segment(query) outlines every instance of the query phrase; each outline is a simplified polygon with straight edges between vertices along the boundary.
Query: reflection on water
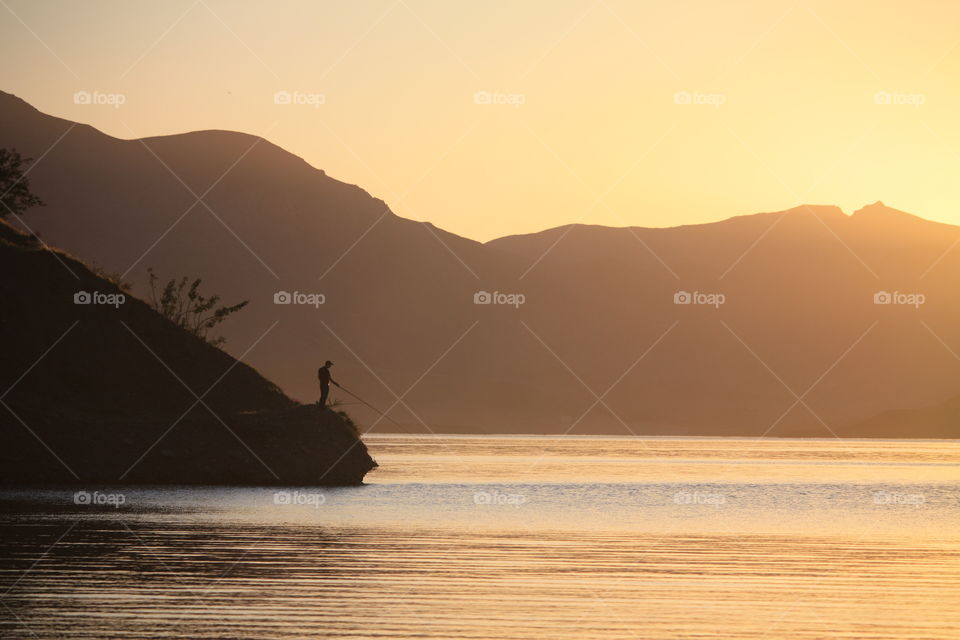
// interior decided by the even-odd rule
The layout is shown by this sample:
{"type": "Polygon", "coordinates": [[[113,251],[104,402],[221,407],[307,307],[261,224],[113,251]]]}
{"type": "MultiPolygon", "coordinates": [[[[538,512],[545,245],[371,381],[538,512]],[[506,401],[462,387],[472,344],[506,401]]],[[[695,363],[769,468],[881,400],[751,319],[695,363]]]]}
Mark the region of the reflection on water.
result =
{"type": "Polygon", "coordinates": [[[948,443],[789,441],[494,438],[422,438],[383,436],[369,439],[381,467],[364,487],[336,489],[113,488],[92,486],[84,491],[22,488],[0,492],[0,634],[5,638],[394,638],[960,638],[960,446],[948,443]]]}
{"type": "Polygon", "coordinates": [[[588,481],[631,482],[715,482],[722,481],[781,482],[785,481],[912,482],[918,479],[960,482],[960,445],[941,441],[887,441],[877,440],[791,439],[555,437],[519,436],[498,438],[466,436],[435,438],[369,435],[365,438],[377,457],[388,456],[390,463],[375,472],[377,482],[462,482],[466,477],[474,481],[528,480],[532,482],[565,482],[578,478],[588,481]],[[876,474],[862,468],[867,466],[879,467],[876,474]]]}

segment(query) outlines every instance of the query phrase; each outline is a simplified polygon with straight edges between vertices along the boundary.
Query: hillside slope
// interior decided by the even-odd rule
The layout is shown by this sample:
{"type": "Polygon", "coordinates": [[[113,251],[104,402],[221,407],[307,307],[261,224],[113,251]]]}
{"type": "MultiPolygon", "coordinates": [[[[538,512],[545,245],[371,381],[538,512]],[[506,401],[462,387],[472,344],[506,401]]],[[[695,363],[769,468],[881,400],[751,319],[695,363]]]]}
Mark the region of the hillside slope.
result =
{"type": "Polygon", "coordinates": [[[175,326],[139,300],[122,291],[72,257],[44,249],[33,239],[0,221],[0,339],[5,354],[0,361],[0,426],[4,433],[4,445],[0,450],[0,483],[121,483],[312,484],[358,484],[374,464],[350,426],[337,414],[297,405],[254,369],[175,326]],[[94,300],[87,304],[76,304],[76,295],[94,300]]]}
{"type": "MultiPolygon", "coordinates": [[[[955,395],[960,385],[960,363],[944,345],[960,350],[960,250],[955,250],[960,228],[928,221],[876,203],[850,215],[833,206],[801,206],[790,210],[742,216],[714,223],[659,229],[573,225],[481,244],[390,213],[387,205],[356,186],[343,184],[268,142],[239,132],[209,131],[136,140],[118,140],[87,127],[42,114],[14,96],[0,95],[0,143],[42,160],[30,169],[31,184],[50,205],[27,216],[27,223],[49,241],[144,286],[146,266],[154,266],[162,276],[196,275],[227,300],[250,299],[250,306],[224,327],[229,352],[239,357],[275,322],[279,324],[245,358],[299,401],[316,398],[315,367],[326,358],[335,361],[334,378],[412,430],[500,432],[829,436],[866,417],[905,407],[934,406],[955,395]],[[277,291],[323,293],[323,305],[276,305],[277,291]],[[923,305],[876,305],[873,297],[879,292],[923,293],[923,305]],[[522,305],[473,304],[477,291],[523,294],[522,305]],[[723,294],[722,305],[675,304],[674,297],[681,292],[723,294]]],[[[390,425],[358,404],[350,410],[380,431],[390,425]]]]}
{"type": "MultiPolygon", "coordinates": [[[[13,95],[0,93],[0,144],[41,160],[30,171],[31,184],[48,206],[27,216],[27,223],[47,241],[130,281],[143,296],[150,265],[163,277],[198,276],[226,300],[249,299],[250,305],[224,328],[229,352],[238,356],[275,320],[281,323],[249,357],[249,361],[292,396],[305,402],[316,399],[315,370],[326,358],[337,362],[337,376],[376,404],[390,405],[396,398],[379,380],[399,394],[415,383],[476,319],[472,297],[476,290],[502,288],[501,281],[516,270],[513,258],[497,255],[479,243],[393,214],[385,203],[356,186],[342,183],[263,139],[235,132],[208,131],[123,141],[86,126],[45,115],[13,95]],[[277,291],[319,293],[326,297],[323,306],[273,304],[277,291]]],[[[407,399],[416,412],[423,409],[427,422],[450,422],[486,405],[485,398],[498,387],[472,390],[456,377],[463,360],[443,359],[407,399]]],[[[471,337],[450,354],[455,359],[484,353],[484,346],[471,337]]],[[[527,377],[521,371],[500,383],[502,393],[527,386],[527,377]]],[[[494,363],[479,360],[470,369],[490,380],[496,380],[494,363]]],[[[392,416],[419,428],[419,421],[401,408],[392,416]]],[[[355,407],[366,423],[378,417],[355,407]]],[[[469,416],[487,422],[486,414],[469,416]]]]}
{"type": "MultiPolygon", "coordinates": [[[[742,216],[714,223],[661,229],[572,226],[494,240],[489,245],[536,265],[526,278],[528,292],[561,282],[566,295],[550,298],[528,320],[555,352],[586,382],[598,381],[599,389],[625,375],[604,399],[627,421],[675,426],[666,433],[726,433],[828,436],[845,433],[848,424],[886,410],[939,404],[960,388],[960,363],[951,352],[960,346],[960,298],[954,285],[960,278],[960,228],[925,220],[877,202],[848,215],[833,206],[802,206],[787,211],[742,216]],[[674,304],[680,291],[723,294],[723,305],[674,304]],[[876,294],[922,295],[921,304],[875,304],[876,294]],[[675,322],[675,326],[632,370],[627,368],[675,322]],[[612,346],[619,345],[624,353],[616,358],[612,346]]],[[[904,424],[899,436],[944,434],[943,429],[917,430],[904,424]]],[[[899,433],[888,425],[881,431],[887,436],[899,433]]]]}

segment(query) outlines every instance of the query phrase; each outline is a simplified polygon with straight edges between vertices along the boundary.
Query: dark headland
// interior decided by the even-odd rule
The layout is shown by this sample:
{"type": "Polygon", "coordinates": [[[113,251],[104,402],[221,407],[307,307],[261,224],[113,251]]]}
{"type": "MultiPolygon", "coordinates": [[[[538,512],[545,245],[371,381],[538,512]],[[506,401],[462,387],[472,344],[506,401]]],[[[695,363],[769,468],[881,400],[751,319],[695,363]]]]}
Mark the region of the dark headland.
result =
{"type": "Polygon", "coordinates": [[[0,484],[91,484],[357,485],[376,464],[345,414],[296,403],[254,369],[170,322],[142,301],[127,293],[122,304],[75,304],[74,296],[79,292],[109,296],[123,293],[115,283],[66,253],[46,249],[42,243],[0,221],[0,345],[0,428],[4,434],[0,455],[0,484]]]}

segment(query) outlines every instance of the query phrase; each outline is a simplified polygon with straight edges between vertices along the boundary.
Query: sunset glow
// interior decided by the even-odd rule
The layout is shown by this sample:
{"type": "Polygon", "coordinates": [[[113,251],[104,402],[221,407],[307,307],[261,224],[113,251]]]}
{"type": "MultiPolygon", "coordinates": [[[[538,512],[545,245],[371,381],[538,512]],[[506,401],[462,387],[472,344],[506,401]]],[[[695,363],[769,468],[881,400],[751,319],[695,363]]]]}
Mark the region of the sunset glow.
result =
{"type": "Polygon", "coordinates": [[[607,225],[672,226],[812,203],[840,205],[847,213],[876,200],[941,222],[960,223],[960,187],[952,174],[960,156],[960,50],[956,28],[960,5],[942,1],[857,3],[816,0],[714,2],[491,2],[469,8],[449,2],[398,1],[254,4],[215,1],[138,4],[122,2],[40,3],[6,2],[2,47],[8,58],[30,59],[31,65],[4,65],[3,86],[45,112],[92,125],[124,139],[218,127],[262,135],[340,180],[361,185],[399,214],[481,240],[579,221],[607,225]],[[77,90],[124,95],[122,106],[74,104],[77,90]],[[294,104],[274,104],[277,91],[292,93],[294,104]]]}

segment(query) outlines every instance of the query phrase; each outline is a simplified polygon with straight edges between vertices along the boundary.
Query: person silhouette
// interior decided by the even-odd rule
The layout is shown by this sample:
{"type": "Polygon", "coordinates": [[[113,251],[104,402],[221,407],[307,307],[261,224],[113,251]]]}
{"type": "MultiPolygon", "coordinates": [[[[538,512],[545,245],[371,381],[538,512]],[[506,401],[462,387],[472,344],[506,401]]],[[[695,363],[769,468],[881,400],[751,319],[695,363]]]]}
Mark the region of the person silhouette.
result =
{"type": "Polygon", "coordinates": [[[333,365],[332,361],[327,360],[322,367],[318,368],[318,377],[321,392],[319,401],[318,403],[321,409],[325,408],[329,392],[329,385],[331,382],[338,387],[340,386],[331,376],[330,369],[333,365]]]}

